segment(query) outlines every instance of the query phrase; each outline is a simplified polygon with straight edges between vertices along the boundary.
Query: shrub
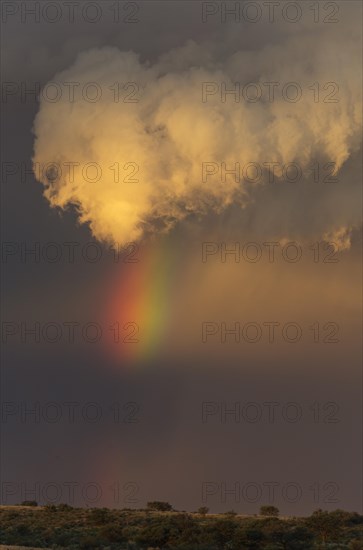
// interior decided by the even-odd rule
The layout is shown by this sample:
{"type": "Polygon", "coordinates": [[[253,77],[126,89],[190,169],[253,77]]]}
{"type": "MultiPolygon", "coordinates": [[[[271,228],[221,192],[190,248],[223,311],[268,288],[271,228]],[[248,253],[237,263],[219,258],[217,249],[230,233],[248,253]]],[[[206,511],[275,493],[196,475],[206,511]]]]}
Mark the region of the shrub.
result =
{"type": "Polygon", "coordinates": [[[162,501],[153,501],[147,503],[147,508],[149,509],[163,512],[168,511],[172,511],[173,509],[172,505],[170,503],[162,501]]]}
{"type": "Polygon", "coordinates": [[[104,508],[94,508],[89,511],[88,521],[92,526],[92,524],[97,525],[103,525],[107,523],[110,519],[110,512],[108,509],[104,508]]]}
{"type": "Polygon", "coordinates": [[[74,508],[70,505],[65,503],[60,503],[57,507],[58,510],[61,511],[69,511],[73,509],[74,508]]]}
{"type": "Polygon", "coordinates": [[[55,513],[57,510],[57,506],[53,504],[49,503],[48,502],[45,506],[45,510],[46,512],[50,512],[55,513]]]}
{"type": "Polygon", "coordinates": [[[260,506],[260,515],[267,516],[278,516],[279,514],[279,510],[277,507],[270,505],[260,506]]]}

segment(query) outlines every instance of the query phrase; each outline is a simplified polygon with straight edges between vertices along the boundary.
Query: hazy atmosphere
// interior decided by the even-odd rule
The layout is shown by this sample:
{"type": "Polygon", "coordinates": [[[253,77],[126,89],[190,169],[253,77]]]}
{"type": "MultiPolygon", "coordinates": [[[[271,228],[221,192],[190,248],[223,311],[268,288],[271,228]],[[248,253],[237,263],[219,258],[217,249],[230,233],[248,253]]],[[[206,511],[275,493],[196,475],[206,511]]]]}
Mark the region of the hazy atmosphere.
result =
{"type": "Polygon", "coordinates": [[[314,2],[86,1],[74,2],[2,2],[2,441],[2,504],[7,506],[34,499],[40,505],[65,503],[75,507],[144,508],[149,501],[168,501],[176,510],[192,512],[205,505],[211,513],[257,514],[262,505],[275,505],[283,516],[309,516],[315,509],[361,512],[361,399],[362,55],[362,5],[359,1],[314,2]]]}

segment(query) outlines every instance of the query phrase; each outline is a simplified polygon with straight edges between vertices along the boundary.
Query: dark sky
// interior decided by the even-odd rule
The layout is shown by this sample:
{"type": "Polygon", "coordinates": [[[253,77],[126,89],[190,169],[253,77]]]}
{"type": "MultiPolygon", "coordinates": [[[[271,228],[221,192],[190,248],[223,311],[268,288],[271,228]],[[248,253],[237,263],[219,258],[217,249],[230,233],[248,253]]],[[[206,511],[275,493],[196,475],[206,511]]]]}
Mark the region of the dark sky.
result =
{"type": "MultiPolygon", "coordinates": [[[[97,2],[99,21],[90,23],[95,14],[90,2],[79,2],[72,23],[65,3],[57,1],[59,21],[51,23],[56,11],[40,11],[38,20],[24,10],[35,2],[4,2],[2,6],[2,363],[2,504],[10,504],[33,498],[41,502],[66,502],[79,506],[142,507],[150,500],[167,500],[177,509],[192,511],[205,504],[214,512],[257,513],[259,506],[272,502],[286,515],[310,514],[316,508],[361,510],[360,474],[361,454],[361,260],[361,139],[357,132],[360,108],[361,54],[355,52],[349,68],[343,61],[350,50],[349,34],[361,37],[359,2],[334,2],[339,9],[333,16],[322,1],[318,16],[300,2],[302,20],[293,24],[280,1],[273,20],[260,2],[261,20],[252,23],[253,13],[240,1],[238,16],[223,12],[235,2],[97,2]],[[273,118],[282,158],[288,158],[296,136],[278,125],[296,117],[296,133],[303,133],[296,149],[323,168],[331,161],[341,165],[335,183],[314,182],[310,172],[297,183],[244,185],[243,201],[226,187],[227,205],[217,194],[204,197],[211,209],[200,208],[198,190],[190,194],[166,193],[174,224],[167,234],[161,232],[166,220],[151,213],[144,236],[136,244],[137,263],[127,263],[127,254],[114,261],[110,245],[97,234],[97,208],[88,224],[79,221],[86,202],[51,208],[42,185],[31,172],[34,143],[33,122],[41,106],[31,95],[21,95],[22,87],[42,86],[73,65],[79,53],[104,46],[139,53],[142,63],[155,64],[161,55],[166,76],[176,79],[175,110],[188,107],[187,68],[196,66],[216,76],[225,70],[232,76],[236,62],[246,82],[272,80],[274,74],[307,87],[321,70],[321,82],[338,82],[342,100],[336,111],[326,103],[290,114],[272,104],[272,112],[244,113],[238,124],[248,126],[257,156],[270,163],[268,132],[273,118]],[[220,256],[221,243],[257,243],[263,254],[257,262],[220,256]],[[141,343],[109,343],[111,323],[135,322],[141,335],[141,343]],[[244,329],[249,322],[262,331],[259,342],[251,343],[253,328],[237,342],[232,333],[223,344],[223,326],[231,330],[237,321],[244,329]],[[303,248],[301,261],[288,262],[280,251],[291,240],[303,248]],[[276,259],[270,263],[265,242],[277,242],[276,259]],[[332,250],[323,247],[331,241],[338,243],[333,262],[323,261],[332,250]],[[203,262],[202,251],[207,241],[218,251],[203,262]],[[103,330],[100,340],[92,344],[93,333],[92,322],[103,330]],[[278,323],[274,340],[270,342],[267,323],[278,323]],[[68,260],[69,243],[75,243],[75,262],[68,260]],[[96,250],[103,254],[97,262],[84,260],[96,250]],[[192,39],[198,47],[174,53],[192,39]],[[337,55],[328,54],[335,37],[339,42],[337,55]],[[70,342],[69,323],[77,323],[74,340],[70,342]],[[302,331],[300,341],[293,341],[293,325],[302,331]],[[25,330],[39,326],[39,341],[25,330]],[[305,122],[315,139],[303,139],[305,122]],[[119,22],[115,21],[111,5],[119,5],[119,22]],[[303,60],[306,47],[318,57],[303,60]],[[61,253],[57,261],[51,261],[55,250],[61,253]],[[39,257],[24,251],[37,248],[39,257]],[[203,340],[203,328],[211,334],[203,340]],[[49,343],[56,333],[60,341],[49,343]],[[284,44],[291,44],[290,57],[284,44]]],[[[37,134],[43,147],[67,152],[66,124],[48,107],[37,134]]],[[[205,139],[212,151],[214,127],[200,135],[197,115],[194,126],[187,127],[183,155],[189,144],[205,139]]],[[[241,142],[234,136],[218,158],[219,163],[248,146],[241,132],[241,142]]],[[[75,156],[83,155],[82,142],[96,127],[86,125],[75,137],[75,156]]],[[[155,183],[169,159],[160,155],[155,183]]],[[[228,124],[239,117],[238,104],[232,104],[228,124]]],[[[190,164],[210,157],[198,157],[191,145],[190,164]]],[[[99,116],[98,105],[87,104],[88,113],[99,116]]],[[[99,117],[96,137],[107,131],[99,117]]],[[[163,203],[165,192],[155,195],[155,204],[163,203]]],[[[84,123],[79,117],[76,130],[84,123]]]]}

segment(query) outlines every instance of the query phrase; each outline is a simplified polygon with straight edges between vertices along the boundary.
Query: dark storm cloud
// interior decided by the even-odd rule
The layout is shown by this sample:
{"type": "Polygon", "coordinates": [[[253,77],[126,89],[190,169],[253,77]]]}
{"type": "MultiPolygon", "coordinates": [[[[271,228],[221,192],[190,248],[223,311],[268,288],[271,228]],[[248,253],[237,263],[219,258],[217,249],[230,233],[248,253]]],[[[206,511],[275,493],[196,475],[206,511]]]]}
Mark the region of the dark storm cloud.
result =
{"type": "MultiPolygon", "coordinates": [[[[125,361],[112,361],[91,344],[62,345],[23,343],[14,335],[3,348],[3,399],[11,413],[3,424],[8,450],[4,457],[2,479],[18,485],[5,502],[22,500],[21,481],[30,489],[38,482],[41,488],[54,481],[63,489],[59,501],[67,501],[67,482],[76,483],[77,505],[92,505],[79,488],[92,481],[100,484],[104,493],[96,505],[141,506],[155,498],[166,499],[179,508],[191,510],[205,504],[215,511],[232,509],[254,513],[267,500],[266,483],[276,482],[280,487],[275,502],[285,514],[309,513],[317,507],[359,509],[358,484],[359,453],[352,433],[359,428],[358,397],[360,358],[356,301],[359,284],[358,249],[360,161],[362,151],[346,116],[348,154],[333,184],[304,178],[299,182],[247,187],[251,201],[243,209],[230,205],[222,215],[210,212],[202,219],[197,212],[171,232],[169,245],[177,251],[190,286],[181,285],[175,291],[177,307],[174,331],[159,357],[141,362],[138,371],[131,370],[125,361]],[[285,266],[248,265],[220,264],[213,270],[202,264],[200,252],[203,241],[264,241],[268,238],[310,241],[339,238],[339,230],[346,227],[352,242],[336,265],[285,266]],[[343,340],[335,346],[277,344],[255,348],[230,342],[222,345],[217,336],[205,347],[201,342],[201,321],[269,320],[273,318],[301,322],[333,319],[342,325],[343,340]],[[92,423],[80,415],[74,424],[67,423],[64,402],[86,403],[97,402],[103,413],[102,420],[92,423]],[[224,494],[238,483],[243,487],[250,482],[265,492],[255,503],[224,494]],[[249,401],[264,414],[258,423],[223,415],[223,409],[243,409],[249,401]],[[137,423],[115,422],[110,405],[119,403],[122,420],[130,411],[123,406],[130,402],[138,404],[137,423]],[[281,411],[288,401],[300,405],[304,414],[299,422],[288,422],[281,411]],[[302,488],[302,495],[292,504],[280,492],[289,481],[302,488]],[[60,422],[49,422],[43,405],[50,402],[60,405],[63,416],[60,422]],[[269,422],[264,402],[278,402],[276,422],[269,422]],[[26,409],[38,401],[45,415],[38,423],[26,409]],[[129,503],[127,483],[136,483],[137,502],[129,503]],[[122,496],[116,503],[108,486],[119,482],[122,496]],[[337,501],[326,500],[332,490],[326,483],[337,484],[337,501]],[[205,402],[213,412],[204,423],[202,413],[205,402]],[[208,482],[211,493],[203,503],[203,483],[208,482]],[[332,411],[339,422],[325,422],[332,411]],[[338,410],[326,408],[329,402],[337,405],[338,410]]],[[[29,172],[22,182],[21,169],[2,183],[5,239],[12,243],[79,242],[82,247],[93,239],[88,227],[78,225],[75,210],[59,213],[42,197],[43,189],[30,172],[34,137],[31,129],[40,104],[31,95],[21,96],[22,81],[31,89],[37,81],[42,87],[58,73],[69,69],[80,53],[95,48],[111,47],[139,53],[141,62],[155,63],[162,55],[165,72],[186,70],[190,63],[223,68],[223,62],[232,57],[229,68],[237,81],[239,63],[244,62],[245,80],[254,81],[261,76],[260,66],[272,80],[269,63],[274,50],[295,39],[300,62],[287,64],[291,51],[274,56],[282,68],[281,78],[295,81],[302,66],[310,76],[316,58],[329,59],[328,43],[322,39],[303,64],[302,55],[310,43],[313,11],[304,9],[300,23],[289,23],[280,15],[272,25],[265,11],[262,22],[230,21],[224,24],[221,3],[211,3],[220,10],[203,21],[201,2],[139,2],[138,23],[114,22],[104,1],[104,17],[95,25],[79,19],[57,23],[21,21],[21,13],[10,15],[3,25],[3,80],[16,85],[3,106],[3,161],[25,164],[29,172]],[[190,40],[204,47],[188,46],[179,54],[171,50],[181,48],[190,40]]],[[[105,298],[104,289],[116,267],[110,262],[35,262],[30,254],[25,264],[17,254],[2,265],[7,297],[3,304],[3,319],[14,323],[96,319],[105,298]]],[[[339,80],[335,63],[344,60],[353,30],[360,20],[361,6],[356,2],[341,2],[337,21],[327,31],[326,11],[320,12],[320,32],[339,44],[329,66],[323,63],[325,80],[339,80]]],[[[357,53],[344,65],[342,88],[351,90],[345,97],[349,105],[360,105],[352,90],[359,90],[360,72],[357,53]]],[[[323,167],[329,159],[319,153],[314,159],[323,167]]],[[[318,105],[327,113],[332,105],[318,105]]],[[[310,110],[301,115],[309,121],[310,110]]],[[[243,162],[237,154],[230,160],[243,162]]],[[[267,151],[265,162],[272,161],[267,151]]],[[[56,121],[50,128],[56,133],[56,121]]]]}

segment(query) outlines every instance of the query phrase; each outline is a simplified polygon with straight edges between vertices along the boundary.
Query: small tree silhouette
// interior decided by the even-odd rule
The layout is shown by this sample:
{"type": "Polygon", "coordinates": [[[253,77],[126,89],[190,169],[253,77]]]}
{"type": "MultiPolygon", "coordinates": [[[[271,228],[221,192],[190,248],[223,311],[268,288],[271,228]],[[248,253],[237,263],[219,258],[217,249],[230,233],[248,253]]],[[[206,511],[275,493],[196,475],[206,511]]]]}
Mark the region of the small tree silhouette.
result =
{"type": "Polygon", "coordinates": [[[260,515],[267,516],[278,516],[279,514],[279,510],[277,507],[270,505],[260,506],[260,515]]]}
{"type": "Polygon", "coordinates": [[[147,503],[147,508],[151,510],[159,511],[164,512],[168,511],[172,511],[173,509],[172,505],[170,503],[162,501],[152,501],[147,503]]]}

